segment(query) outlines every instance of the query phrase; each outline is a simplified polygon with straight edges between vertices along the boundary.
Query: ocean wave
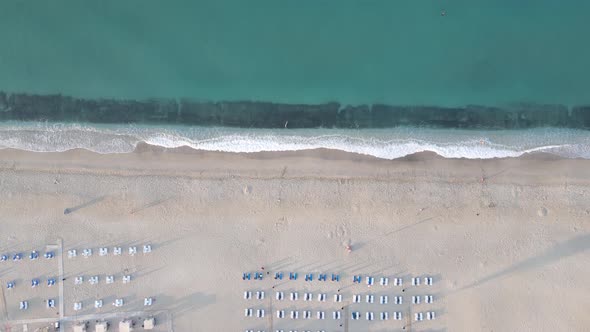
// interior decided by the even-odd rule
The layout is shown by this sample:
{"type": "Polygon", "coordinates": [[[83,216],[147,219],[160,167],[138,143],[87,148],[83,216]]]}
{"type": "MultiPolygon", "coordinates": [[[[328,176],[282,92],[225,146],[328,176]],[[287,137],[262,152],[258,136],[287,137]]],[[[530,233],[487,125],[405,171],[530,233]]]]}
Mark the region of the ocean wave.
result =
{"type": "Polygon", "coordinates": [[[15,123],[5,123],[0,126],[0,148],[9,148],[41,152],[60,152],[75,149],[85,149],[99,153],[132,153],[140,142],[167,148],[176,148],[186,146],[197,150],[248,153],[271,151],[294,151],[324,148],[372,156],[384,159],[394,159],[420,152],[429,151],[446,158],[486,159],[491,158],[517,157],[527,153],[538,152],[552,153],[562,157],[590,159],[590,139],[585,131],[569,129],[538,129],[511,131],[478,131],[439,129],[401,128],[381,130],[306,129],[298,130],[281,130],[192,127],[170,126],[166,127],[134,126],[92,126],[75,124],[15,123]]]}

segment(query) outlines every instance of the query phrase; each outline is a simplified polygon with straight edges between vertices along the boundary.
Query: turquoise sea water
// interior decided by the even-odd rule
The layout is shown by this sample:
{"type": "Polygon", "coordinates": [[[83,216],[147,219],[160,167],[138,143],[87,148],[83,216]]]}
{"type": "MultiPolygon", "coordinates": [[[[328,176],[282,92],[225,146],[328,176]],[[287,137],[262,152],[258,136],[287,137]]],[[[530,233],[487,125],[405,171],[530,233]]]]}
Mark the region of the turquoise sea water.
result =
{"type": "MultiPolygon", "coordinates": [[[[315,104],[333,101],[342,104],[376,104],[452,107],[474,104],[487,106],[530,105],[558,104],[568,117],[575,105],[589,105],[590,49],[586,34],[590,29],[590,1],[459,1],[301,0],[201,1],[105,0],[92,2],[68,1],[5,1],[0,3],[0,90],[11,93],[60,94],[86,98],[116,98],[120,99],[179,98],[213,101],[256,101],[315,104]]],[[[37,151],[60,151],[78,147],[100,152],[129,152],[140,141],[168,147],[187,145],[198,149],[242,152],[308,149],[322,147],[367,154],[390,159],[427,149],[448,157],[482,158],[516,156],[526,152],[545,151],[568,157],[590,158],[590,133],[585,129],[541,128],[495,131],[415,128],[365,129],[258,129],[211,127],[195,126],[96,124],[49,122],[0,122],[0,146],[37,151]]],[[[32,103],[22,108],[34,113],[55,112],[56,116],[42,116],[37,120],[62,118],[63,108],[40,109],[46,105],[32,103]]],[[[586,119],[590,108],[580,108],[574,119],[586,119]]],[[[502,123],[504,116],[491,116],[493,123],[502,123]]],[[[0,102],[0,111],[10,112],[8,104],[0,102]]],[[[532,117],[511,119],[523,124],[532,117]]],[[[240,126],[250,127],[251,119],[240,126]]],[[[12,114],[8,119],[21,118],[12,114]]]]}
{"type": "Polygon", "coordinates": [[[0,5],[0,90],[16,92],[59,93],[84,97],[144,98],[149,97],[191,97],[209,100],[258,100],[303,103],[334,101],[345,103],[370,103],[448,105],[482,104],[493,105],[515,102],[556,103],[568,105],[590,103],[590,95],[587,90],[590,73],[590,46],[588,42],[590,1],[519,0],[471,1],[311,0],[285,1],[267,0],[238,1],[218,0],[178,1],[133,0],[129,1],[102,0],[89,2],[73,1],[3,1],[0,5]]]}

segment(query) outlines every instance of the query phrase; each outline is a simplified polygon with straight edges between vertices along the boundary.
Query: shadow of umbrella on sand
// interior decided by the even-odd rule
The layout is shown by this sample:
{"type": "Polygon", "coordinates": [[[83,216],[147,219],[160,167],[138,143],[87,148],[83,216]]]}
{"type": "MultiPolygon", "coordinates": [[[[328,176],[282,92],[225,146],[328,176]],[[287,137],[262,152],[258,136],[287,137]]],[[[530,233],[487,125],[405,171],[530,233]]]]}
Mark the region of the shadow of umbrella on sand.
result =
{"type": "Polygon", "coordinates": [[[107,197],[105,196],[101,196],[94,199],[80,205],[73,207],[64,209],[64,215],[66,215],[74,212],[80,209],[90,206],[99,202],[103,200],[107,197]]]}

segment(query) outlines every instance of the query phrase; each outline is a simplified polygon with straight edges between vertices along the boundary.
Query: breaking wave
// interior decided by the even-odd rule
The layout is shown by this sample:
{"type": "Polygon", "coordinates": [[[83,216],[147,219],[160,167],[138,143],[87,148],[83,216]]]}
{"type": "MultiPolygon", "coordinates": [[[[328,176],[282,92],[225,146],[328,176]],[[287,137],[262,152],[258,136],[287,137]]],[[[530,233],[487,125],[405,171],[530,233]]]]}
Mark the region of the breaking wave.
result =
{"type": "Polygon", "coordinates": [[[15,122],[0,123],[0,147],[41,152],[58,152],[81,148],[100,153],[131,153],[140,142],[166,148],[189,147],[197,150],[248,153],[268,151],[292,151],[325,148],[372,156],[384,159],[394,159],[425,151],[430,151],[447,158],[487,159],[492,158],[515,157],[534,152],[545,152],[568,158],[581,158],[590,159],[590,136],[587,131],[572,129],[540,128],[523,130],[481,131],[450,129],[432,129],[405,127],[385,129],[250,129],[217,127],[93,125],[15,122]]]}

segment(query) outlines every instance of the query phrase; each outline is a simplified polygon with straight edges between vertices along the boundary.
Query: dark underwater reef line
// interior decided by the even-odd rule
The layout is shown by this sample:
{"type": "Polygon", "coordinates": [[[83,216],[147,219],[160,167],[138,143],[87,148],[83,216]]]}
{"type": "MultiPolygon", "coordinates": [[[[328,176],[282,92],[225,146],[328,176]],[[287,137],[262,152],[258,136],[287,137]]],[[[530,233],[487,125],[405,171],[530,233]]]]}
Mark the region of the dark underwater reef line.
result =
{"type": "Polygon", "coordinates": [[[57,95],[43,95],[0,92],[0,121],[35,121],[122,124],[220,126],[250,128],[384,128],[402,126],[412,126],[436,128],[489,129],[521,129],[543,127],[590,129],[590,105],[569,107],[561,105],[541,105],[525,103],[512,105],[508,107],[494,107],[471,105],[460,107],[413,106],[396,106],[381,104],[349,106],[335,102],[319,104],[290,104],[255,101],[236,101],[204,102],[187,99],[157,99],[135,100],[105,99],[88,99],[57,95]]]}

